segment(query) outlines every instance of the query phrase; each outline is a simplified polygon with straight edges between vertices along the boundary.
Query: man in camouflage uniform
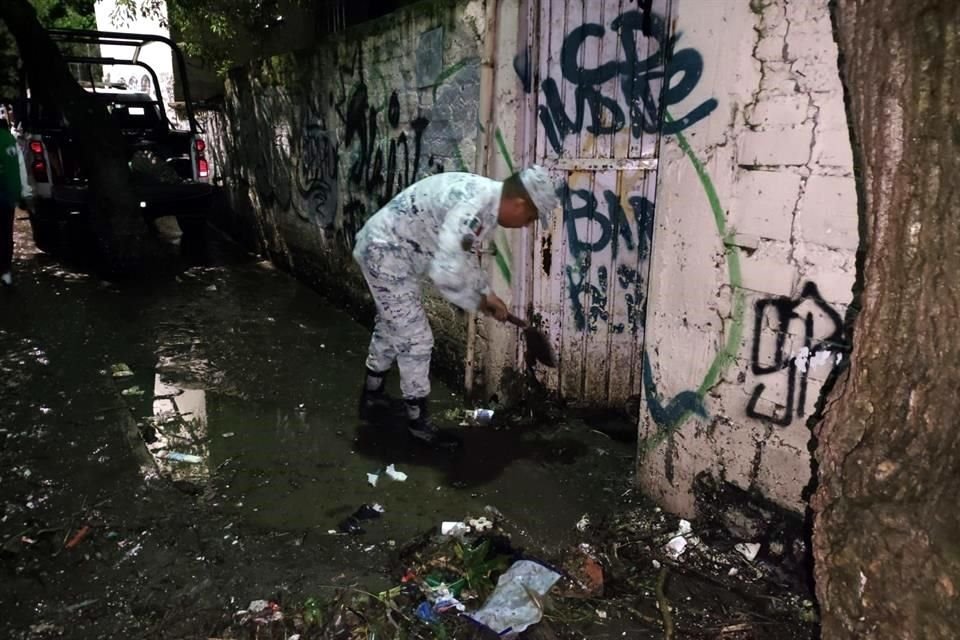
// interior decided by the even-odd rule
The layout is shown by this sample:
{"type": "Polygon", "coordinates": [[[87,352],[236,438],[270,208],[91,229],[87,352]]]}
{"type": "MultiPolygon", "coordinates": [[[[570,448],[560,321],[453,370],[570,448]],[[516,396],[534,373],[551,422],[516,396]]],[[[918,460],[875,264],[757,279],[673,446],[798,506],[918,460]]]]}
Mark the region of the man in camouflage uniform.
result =
{"type": "Polygon", "coordinates": [[[384,380],[395,360],[400,371],[400,384],[408,414],[410,434],[430,444],[437,443],[439,434],[427,417],[427,401],[430,391],[429,371],[433,337],[422,302],[421,281],[428,276],[447,300],[467,311],[481,311],[503,322],[509,313],[504,302],[492,292],[477,255],[482,244],[493,237],[495,227],[520,228],[539,220],[545,228],[558,201],[555,187],[544,168],[533,166],[502,182],[467,173],[444,173],[430,176],[408,187],[370,218],[357,235],[354,253],[376,303],[377,317],[366,363],[366,379],[360,403],[361,417],[367,417],[373,408],[385,403],[384,380]]]}

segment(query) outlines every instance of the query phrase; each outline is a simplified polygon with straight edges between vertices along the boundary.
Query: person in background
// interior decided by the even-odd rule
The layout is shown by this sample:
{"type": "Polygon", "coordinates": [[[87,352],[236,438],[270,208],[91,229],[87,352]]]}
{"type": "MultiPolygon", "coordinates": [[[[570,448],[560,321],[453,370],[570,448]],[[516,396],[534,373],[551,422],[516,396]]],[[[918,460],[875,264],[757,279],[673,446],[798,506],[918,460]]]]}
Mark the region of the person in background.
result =
{"type": "Polygon", "coordinates": [[[13,285],[12,270],[14,225],[15,211],[18,204],[28,211],[32,210],[32,191],[27,178],[26,169],[22,154],[16,139],[11,131],[7,112],[5,108],[0,113],[0,282],[5,288],[13,285]]]}
{"type": "Polygon", "coordinates": [[[422,302],[421,280],[428,277],[447,300],[468,312],[479,311],[505,322],[509,313],[504,302],[493,293],[478,259],[482,244],[493,237],[496,227],[521,228],[538,221],[546,228],[558,203],[555,186],[544,168],[535,165],[502,181],[462,172],[441,173],[422,179],[402,191],[368,220],[358,233],[353,254],[362,271],[376,305],[377,316],[366,362],[366,376],[360,400],[360,418],[369,419],[375,411],[389,405],[384,391],[385,377],[396,360],[400,373],[400,385],[406,407],[409,434],[430,445],[447,446],[443,434],[430,423],[428,412],[429,374],[433,337],[422,302]]]}

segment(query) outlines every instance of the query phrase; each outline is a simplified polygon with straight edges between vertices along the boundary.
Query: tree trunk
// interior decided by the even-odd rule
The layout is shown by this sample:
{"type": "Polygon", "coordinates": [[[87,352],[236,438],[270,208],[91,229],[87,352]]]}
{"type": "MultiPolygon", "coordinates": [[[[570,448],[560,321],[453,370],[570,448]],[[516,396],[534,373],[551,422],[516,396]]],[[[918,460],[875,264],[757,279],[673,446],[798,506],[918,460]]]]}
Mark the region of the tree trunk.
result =
{"type": "Polygon", "coordinates": [[[851,363],[828,397],[824,420],[816,429],[819,486],[813,496],[815,573],[825,638],[955,639],[960,636],[960,390],[960,124],[960,3],[956,0],[838,0],[834,17],[859,173],[862,246],[860,312],[855,321],[851,363]]]}
{"type": "Polygon", "coordinates": [[[77,144],[80,162],[89,180],[91,200],[91,214],[100,264],[108,274],[125,275],[142,266],[148,250],[154,250],[153,243],[149,242],[147,226],[137,206],[128,168],[126,146],[121,134],[110,122],[105,107],[79,86],[71,74],[57,46],[49,37],[28,0],[1,0],[0,17],[13,35],[29,79],[32,95],[36,98],[57,104],[71,126],[71,132],[77,144]]]}

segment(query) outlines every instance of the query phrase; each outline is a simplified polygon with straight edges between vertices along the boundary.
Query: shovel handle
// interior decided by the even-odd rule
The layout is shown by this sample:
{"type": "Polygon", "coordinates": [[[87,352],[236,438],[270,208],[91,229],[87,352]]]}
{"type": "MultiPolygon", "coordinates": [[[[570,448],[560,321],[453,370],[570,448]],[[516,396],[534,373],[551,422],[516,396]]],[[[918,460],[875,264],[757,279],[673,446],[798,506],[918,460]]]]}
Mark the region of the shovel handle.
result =
{"type": "Polygon", "coordinates": [[[523,320],[512,314],[508,314],[507,319],[508,322],[522,329],[528,328],[528,323],[523,320]]]}

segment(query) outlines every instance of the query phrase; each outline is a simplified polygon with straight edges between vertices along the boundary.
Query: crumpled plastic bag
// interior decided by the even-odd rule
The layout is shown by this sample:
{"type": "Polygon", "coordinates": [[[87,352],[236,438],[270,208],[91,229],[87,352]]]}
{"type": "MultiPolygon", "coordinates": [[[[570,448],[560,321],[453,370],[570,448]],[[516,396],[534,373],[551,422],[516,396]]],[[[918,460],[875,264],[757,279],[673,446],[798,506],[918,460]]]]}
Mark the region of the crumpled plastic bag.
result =
{"type": "Polygon", "coordinates": [[[541,620],[543,615],[542,599],[560,578],[560,574],[536,562],[528,560],[522,560],[514,563],[500,578],[496,588],[481,609],[468,616],[503,637],[512,637],[524,631],[541,620]]]}

